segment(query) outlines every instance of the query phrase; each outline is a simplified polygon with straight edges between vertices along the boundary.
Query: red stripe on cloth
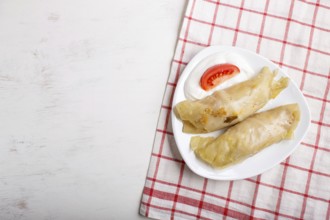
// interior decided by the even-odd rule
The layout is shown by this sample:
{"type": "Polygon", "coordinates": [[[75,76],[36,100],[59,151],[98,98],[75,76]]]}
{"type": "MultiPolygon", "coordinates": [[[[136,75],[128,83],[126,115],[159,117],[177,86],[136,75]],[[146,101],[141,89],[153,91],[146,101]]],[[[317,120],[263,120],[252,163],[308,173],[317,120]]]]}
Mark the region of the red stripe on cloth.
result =
{"type": "Polygon", "coordinates": [[[168,85],[175,87],[176,87],[177,83],[167,82],[167,86],[168,85]]]}
{"type": "Polygon", "coordinates": [[[161,132],[159,133],[171,135],[173,136],[174,135],[173,132],[168,131],[159,129],[156,129],[156,132],[161,132]]]}
{"type": "Polygon", "coordinates": [[[311,123],[319,125],[326,127],[330,127],[330,124],[325,123],[317,121],[312,120],[311,123]]]}
{"type": "Polygon", "coordinates": [[[208,178],[207,180],[205,177],[203,185],[203,189],[201,193],[201,197],[200,202],[198,208],[197,218],[200,218],[202,209],[203,209],[204,203],[203,203],[205,195],[208,182],[208,178]]]}
{"type": "Polygon", "coordinates": [[[330,32],[330,29],[323,28],[308,24],[305,23],[294,19],[291,19],[292,22],[295,23],[305,26],[312,28],[317,29],[321,31],[328,32],[330,32]]]}
{"type": "MultiPolygon", "coordinates": [[[[282,190],[286,192],[290,193],[304,197],[306,195],[303,193],[292,190],[284,188],[281,188],[277,186],[261,182],[260,181],[260,185],[261,185],[278,190],[282,190]]],[[[309,194],[308,198],[315,200],[324,202],[328,202],[328,200],[321,198],[313,196],[310,196],[309,194]]],[[[255,183],[255,180],[248,178],[250,179],[244,179],[247,181],[255,183]]],[[[281,213],[277,213],[279,214],[280,217],[281,215],[281,213]]],[[[275,215],[275,212],[274,213],[275,215]]]]}
{"type": "Polygon", "coordinates": [[[293,46],[305,49],[307,50],[316,52],[322,54],[326,55],[330,55],[330,53],[328,52],[313,48],[309,47],[299,44],[298,44],[291,42],[283,41],[283,43],[293,46]]]}
{"type": "MultiPolygon", "coordinates": [[[[182,195],[178,195],[177,198],[177,202],[182,204],[191,206],[196,207],[198,207],[200,201],[196,199],[190,198],[182,195]]],[[[176,194],[171,193],[153,189],[153,196],[160,199],[171,201],[176,197],[176,194]]],[[[210,211],[216,213],[223,213],[224,209],[224,208],[215,204],[207,203],[209,202],[204,202],[204,210],[210,211]]],[[[249,216],[243,213],[239,212],[235,210],[229,210],[228,212],[228,216],[235,218],[244,219],[249,219],[249,216]]],[[[151,188],[145,187],[143,193],[150,196],[151,192],[151,188]]],[[[148,202],[147,205],[148,207],[148,202]]]]}
{"type": "Polygon", "coordinates": [[[202,43],[198,42],[197,42],[190,40],[179,38],[179,40],[185,42],[183,43],[188,43],[197,45],[203,47],[207,47],[210,45],[202,43]]]}
{"type": "MultiPolygon", "coordinates": [[[[158,154],[160,154],[161,155],[163,150],[165,139],[166,134],[164,133],[163,133],[158,154]]],[[[160,161],[160,158],[158,158],[156,162],[156,167],[154,173],[153,178],[156,178],[158,173],[160,161]]],[[[153,196],[154,182],[153,182],[151,186],[151,190],[149,198],[147,202],[147,204],[150,204],[153,196]]],[[[168,111],[166,117],[164,128],[163,130],[167,130],[165,129],[167,128],[170,116],[170,111],[168,111]]],[[[190,24],[190,20],[188,20],[187,23],[186,31],[185,32],[184,39],[187,39],[189,31],[190,24]]],[[[175,83],[177,83],[181,69],[180,70],[181,65],[179,64],[177,68],[176,76],[175,79],[175,83]]],[[[183,43],[181,51],[180,60],[182,61],[185,49],[185,43],[183,43]]],[[[196,0],[194,0],[191,7],[190,16],[194,15],[193,14],[194,9],[196,0]]],[[[146,217],[150,216],[149,215],[149,206],[147,206],[145,214],[146,217]]],[[[174,92],[174,90],[172,90],[170,99],[170,103],[172,103],[174,92]]]]}
{"type": "MultiPolygon", "coordinates": [[[[311,27],[322,31],[329,32],[330,32],[330,29],[328,29],[316,26],[293,19],[290,20],[290,21],[307,27],[311,27]]],[[[259,11],[251,9],[245,8],[241,9],[244,11],[253,13],[263,15],[264,12],[259,11]]],[[[278,15],[275,15],[267,13],[266,16],[273,18],[276,18],[282,20],[287,20],[287,18],[286,17],[282,17],[278,15]]],[[[236,9],[240,9],[240,7],[234,5],[223,3],[221,3],[222,5],[227,7],[236,9]]],[[[210,0],[204,0],[206,1],[215,4],[217,4],[218,3],[210,0]]]]}
{"type": "MultiPolygon", "coordinates": [[[[305,191],[305,194],[303,202],[302,209],[301,213],[300,218],[304,218],[304,216],[306,208],[306,204],[308,196],[310,185],[312,174],[312,172],[309,172],[308,174],[305,191]]],[[[315,145],[316,146],[313,153],[312,160],[310,167],[310,171],[314,169],[315,159],[319,143],[321,135],[322,126],[320,125],[318,125],[318,130],[316,138],[315,145]]],[[[322,105],[320,115],[320,121],[322,122],[324,118],[325,109],[326,107],[326,102],[323,102],[322,105]]],[[[324,100],[326,98],[329,92],[330,88],[330,80],[329,78],[327,84],[326,89],[324,95],[324,100]]],[[[330,73],[329,74],[330,76],[330,73]]]]}
{"type": "Polygon", "coordinates": [[[305,168],[290,164],[289,164],[285,162],[283,163],[282,164],[282,165],[290,167],[301,170],[307,172],[311,172],[311,173],[326,177],[329,177],[330,179],[330,174],[328,174],[320,172],[313,170],[312,170],[305,168]]]}
{"type": "Polygon", "coordinates": [[[228,211],[229,207],[229,203],[232,201],[230,200],[233,187],[234,181],[230,181],[227,195],[225,207],[225,211],[224,213],[225,217],[224,220],[226,220],[226,218],[228,211]]]}
{"type": "Polygon", "coordinates": [[[330,100],[324,99],[318,97],[312,96],[308,94],[304,93],[304,96],[310,98],[320,101],[330,103],[330,100]]]}
{"type": "MultiPolygon", "coordinates": [[[[275,215],[275,219],[278,219],[282,199],[282,195],[286,177],[287,170],[288,166],[284,166],[284,167],[281,180],[280,188],[276,205],[275,215]]],[[[293,13],[294,3],[294,1],[291,1],[289,12],[286,25],[284,38],[284,42],[286,42],[288,37],[290,25],[290,21],[293,13]]],[[[283,43],[282,45],[280,59],[279,66],[283,66],[282,65],[284,58],[286,43],[283,43]]],[[[288,164],[290,160],[290,157],[286,159],[286,163],[288,164]]]]}
{"type": "MultiPolygon", "coordinates": [[[[297,67],[282,63],[282,66],[292,69],[299,71],[302,71],[300,72],[304,71],[304,69],[297,67]]],[[[307,74],[308,73],[311,75],[319,76],[320,77],[327,78],[329,77],[318,73],[307,70],[305,70],[307,74]]],[[[279,62],[277,61],[272,60],[272,62],[277,63],[275,64],[279,64],[279,62]]]]}
{"type": "Polygon", "coordinates": [[[254,213],[256,206],[256,201],[258,196],[258,192],[260,183],[261,175],[258,175],[256,179],[256,182],[254,194],[252,202],[251,211],[251,217],[253,220],[254,213]]]}
{"type": "Polygon", "coordinates": [[[317,3],[307,1],[299,0],[301,2],[308,3],[306,4],[314,5],[315,7],[315,5],[323,8],[328,9],[330,10],[330,7],[329,6],[320,4],[319,2],[317,3]]]}
{"type": "Polygon", "coordinates": [[[265,6],[262,20],[260,33],[259,36],[257,46],[256,52],[258,53],[260,52],[260,48],[262,39],[262,37],[264,30],[265,25],[266,17],[268,10],[269,4],[269,0],[267,0],[265,4],[265,6]]]}
{"type": "MultiPolygon", "coordinates": [[[[285,179],[287,172],[287,167],[289,166],[284,166],[283,172],[282,175],[280,187],[277,189],[279,189],[279,193],[276,205],[275,214],[275,219],[278,219],[280,212],[280,206],[281,204],[283,191],[285,191],[284,189],[285,179]]],[[[286,160],[286,164],[288,164],[290,158],[287,158],[286,160]]]]}
{"type": "Polygon", "coordinates": [[[217,3],[219,4],[216,4],[214,13],[213,20],[211,24],[211,28],[208,40],[208,46],[211,45],[213,34],[214,29],[215,25],[219,7],[220,3],[220,1],[218,0],[217,3]]]}
{"type": "Polygon", "coordinates": [[[180,190],[183,177],[185,165],[185,163],[182,163],[180,170],[180,172],[177,185],[176,190],[173,201],[173,205],[171,211],[171,219],[174,219],[175,216],[174,215],[176,211],[176,204],[178,201],[179,195],[180,197],[179,192],[180,190]]]}
{"type": "Polygon", "coordinates": [[[238,35],[240,23],[243,11],[244,5],[244,1],[241,1],[241,5],[240,5],[238,17],[237,19],[236,28],[234,29],[235,33],[232,45],[235,46],[236,46],[238,35]]]}
{"type": "MultiPolygon", "coordinates": [[[[164,207],[159,206],[150,204],[147,203],[142,201],[141,204],[145,205],[147,208],[150,207],[157,209],[166,211],[170,211],[171,209],[164,207]]],[[[197,218],[195,217],[198,217],[194,214],[180,210],[176,210],[177,213],[183,214],[189,216],[197,218]]],[[[210,220],[212,219],[202,217],[200,219],[206,220],[210,220]]]]}
{"type": "Polygon", "coordinates": [[[181,160],[174,158],[158,154],[152,153],[152,156],[157,157],[168,160],[173,161],[180,163],[186,163],[182,160],[181,160]]]}
{"type": "Polygon", "coordinates": [[[172,135],[174,135],[173,132],[168,131],[160,129],[156,129],[156,131],[162,133],[170,135],[174,136],[172,135]]]}
{"type": "MultiPolygon", "coordinates": [[[[300,90],[304,91],[303,90],[306,76],[306,70],[308,67],[310,55],[311,51],[309,50],[308,49],[305,61],[303,74],[300,86],[300,90]]],[[[308,48],[311,48],[313,40],[314,32],[314,28],[311,28],[309,39],[308,48]]],[[[315,25],[317,13],[318,10],[318,6],[316,4],[314,11],[312,22],[312,25],[315,25]]],[[[319,3],[319,0],[316,2],[319,3]]]]}
{"type": "MultiPolygon", "coordinates": [[[[184,43],[183,44],[181,50],[180,59],[178,60],[182,61],[183,59],[186,44],[189,32],[189,30],[191,22],[188,18],[187,25],[185,33],[184,38],[182,39],[184,43]]],[[[181,66],[179,63],[176,74],[175,83],[177,83],[181,70],[181,66]]],[[[192,17],[195,6],[196,0],[193,0],[192,7],[190,13],[190,15],[188,16],[192,17]]]]}
{"type": "Polygon", "coordinates": [[[288,34],[289,34],[290,22],[293,12],[294,5],[294,1],[292,0],[290,5],[289,14],[288,16],[285,30],[284,39],[282,42],[282,45],[281,52],[279,65],[282,66],[282,65],[284,58],[285,51],[287,42],[288,34]]]}
{"type": "MultiPolygon", "coordinates": [[[[154,182],[160,183],[166,185],[177,187],[178,187],[178,184],[165,181],[157,179],[152,179],[154,178],[147,177],[147,180],[154,182]]],[[[181,188],[184,189],[194,192],[201,193],[201,191],[196,189],[192,188],[182,185],[181,188]]]]}
{"type": "MultiPolygon", "coordinates": [[[[314,145],[303,142],[301,144],[308,147],[315,148],[317,147],[314,145]]],[[[328,152],[330,152],[330,149],[318,146],[319,147],[316,149],[321,150],[328,152]]]]}
{"type": "Polygon", "coordinates": [[[179,61],[175,59],[173,59],[173,62],[183,65],[187,65],[189,63],[187,62],[179,61]]]}

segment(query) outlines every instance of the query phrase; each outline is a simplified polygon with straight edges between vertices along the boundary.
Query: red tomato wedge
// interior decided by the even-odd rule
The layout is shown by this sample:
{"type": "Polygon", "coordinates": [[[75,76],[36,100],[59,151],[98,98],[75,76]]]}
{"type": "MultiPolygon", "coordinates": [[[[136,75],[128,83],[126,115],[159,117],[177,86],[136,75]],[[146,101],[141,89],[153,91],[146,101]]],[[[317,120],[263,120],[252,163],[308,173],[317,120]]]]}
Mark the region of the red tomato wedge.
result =
{"type": "Polygon", "coordinates": [[[240,69],[236,66],[231,64],[221,64],[213,66],[207,69],[202,76],[200,82],[201,87],[205,90],[208,91],[227,80],[235,76],[240,73],[240,69]]]}

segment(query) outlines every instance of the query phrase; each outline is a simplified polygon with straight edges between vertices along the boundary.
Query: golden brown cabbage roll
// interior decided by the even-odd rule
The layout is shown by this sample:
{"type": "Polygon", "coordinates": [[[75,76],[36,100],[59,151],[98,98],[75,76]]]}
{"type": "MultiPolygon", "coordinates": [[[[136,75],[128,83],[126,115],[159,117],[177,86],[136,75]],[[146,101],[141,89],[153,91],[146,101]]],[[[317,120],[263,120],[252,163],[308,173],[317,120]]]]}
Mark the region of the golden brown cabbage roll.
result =
{"type": "Polygon", "coordinates": [[[271,99],[276,97],[288,84],[288,78],[283,77],[276,82],[274,78],[277,72],[271,72],[268,67],[264,67],[258,75],[246,81],[237,84],[228,88],[214,92],[213,94],[202,99],[194,101],[186,100],[177,104],[174,110],[176,114],[183,122],[183,132],[188,133],[206,133],[221,129],[240,122],[260,109],[271,99]]]}
{"type": "Polygon", "coordinates": [[[207,137],[206,138],[197,136],[191,138],[190,144],[196,155],[205,162],[214,167],[221,168],[239,162],[248,157],[258,152],[266,147],[285,139],[290,139],[293,135],[295,129],[300,119],[300,115],[299,106],[296,104],[291,104],[278,107],[261,113],[257,113],[234,126],[230,128],[224,133],[217,138],[207,137]]]}

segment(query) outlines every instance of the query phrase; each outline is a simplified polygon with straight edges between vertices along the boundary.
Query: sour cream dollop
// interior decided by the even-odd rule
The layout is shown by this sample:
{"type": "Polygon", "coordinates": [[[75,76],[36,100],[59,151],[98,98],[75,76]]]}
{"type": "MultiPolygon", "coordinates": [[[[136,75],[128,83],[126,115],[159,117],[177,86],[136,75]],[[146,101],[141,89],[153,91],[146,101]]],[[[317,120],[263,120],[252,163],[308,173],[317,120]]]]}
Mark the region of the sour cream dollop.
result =
{"type": "Polygon", "coordinates": [[[249,65],[240,55],[233,53],[215,53],[203,59],[191,72],[185,82],[184,87],[184,93],[187,99],[192,100],[201,99],[207,96],[212,94],[216,90],[224,89],[233,85],[251,78],[255,74],[253,70],[249,65]],[[232,78],[226,81],[212,89],[208,91],[204,91],[200,85],[200,80],[205,71],[209,68],[215,65],[219,64],[223,64],[227,63],[235,65],[240,69],[240,73],[232,78]]]}

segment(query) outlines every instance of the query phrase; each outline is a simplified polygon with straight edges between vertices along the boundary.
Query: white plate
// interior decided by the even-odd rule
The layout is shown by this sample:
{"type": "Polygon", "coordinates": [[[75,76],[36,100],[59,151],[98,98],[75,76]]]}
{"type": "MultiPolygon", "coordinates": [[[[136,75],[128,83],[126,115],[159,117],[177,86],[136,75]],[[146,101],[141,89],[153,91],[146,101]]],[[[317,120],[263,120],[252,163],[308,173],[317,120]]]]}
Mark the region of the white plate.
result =
{"type": "MultiPolygon", "coordinates": [[[[171,118],[172,116],[172,123],[175,140],[182,157],[189,168],[198,175],[211,179],[220,180],[230,180],[243,179],[258,175],[268,170],[286,159],[297,147],[305,135],[310,124],[310,112],[306,101],[299,89],[291,79],[288,87],[283,91],[274,99],[269,101],[260,111],[262,111],[286,104],[293,103],[298,103],[300,107],[301,115],[300,121],[295,131],[293,140],[285,140],[272,145],[251,157],[238,164],[222,169],[215,169],[198,159],[190,148],[190,139],[193,135],[182,132],[183,123],[175,115],[172,108],[171,118]]],[[[286,73],[271,61],[257,54],[247,50],[235,47],[225,46],[211,46],[198,53],[188,64],[182,74],[178,82],[174,96],[172,105],[173,109],[177,103],[186,99],[184,93],[184,83],[190,73],[201,60],[212,54],[222,52],[230,52],[238,54],[247,61],[255,72],[259,72],[262,67],[267,66],[272,70],[279,69],[279,76],[284,76],[289,77],[286,73]]],[[[205,134],[202,136],[217,136],[224,130],[205,134]]]]}

